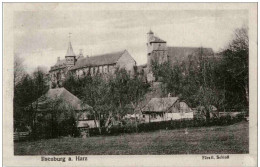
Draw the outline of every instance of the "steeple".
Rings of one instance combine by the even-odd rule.
[[[66,55],[65,56],[65,57],[70,56],[76,56],[74,52],[73,51],[73,50],[70,38],[71,38],[71,33],[69,33],[69,43]]]
[[[66,64],[70,66],[74,66],[76,62],[76,56],[74,52],[73,51],[72,45],[70,40],[71,34],[70,32],[69,35],[69,43],[66,55],[65,54]]]

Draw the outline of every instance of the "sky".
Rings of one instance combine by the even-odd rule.
[[[136,61],[138,65],[145,64],[147,60],[146,57],[146,38],[147,33],[150,29],[159,37],[167,42],[167,46],[211,47],[216,52],[224,48],[232,38],[233,33],[235,29],[248,25],[248,12],[245,10],[170,10],[166,11],[160,10],[130,10],[114,11],[110,10],[94,11],[48,11],[20,11],[15,13],[14,22],[14,45],[15,53],[22,57],[27,71],[31,72],[38,66],[44,66],[48,69],[57,62],[57,57],[65,58],[65,56],[69,41],[68,34],[71,33],[71,40],[74,51],[77,55],[82,48],[84,56],[94,56],[100,54],[114,52],[126,49]]]

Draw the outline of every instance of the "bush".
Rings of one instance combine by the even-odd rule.
[[[137,132],[146,132],[153,131],[161,129],[175,129],[191,127],[215,126],[217,125],[218,126],[229,125],[243,120],[244,118],[243,114],[240,114],[233,118],[229,115],[223,116],[219,118],[216,118],[212,119],[208,122],[205,121],[207,120],[201,119],[193,119],[173,120],[159,122],[141,123],[137,125]],[[102,127],[101,130],[101,135],[117,135],[123,133],[135,133],[136,131],[136,125],[134,124],[127,124],[123,126],[116,125],[118,126],[112,126],[107,132],[106,128]],[[100,135],[99,130],[98,128],[93,128],[89,130],[90,136],[95,136]]]
[[[75,119],[72,117],[70,117],[70,118],[62,120],[63,121],[59,122],[55,119],[51,120],[52,119],[44,119],[40,121],[37,122],[33,130],[33,132],[31,138],[34,140],[39,139],[43,139],[43,138],[47,139],[52,138],[56,138],[62,136],[72,136],[76,137],[79,136],[79,132],[77,127],[76,126]]]

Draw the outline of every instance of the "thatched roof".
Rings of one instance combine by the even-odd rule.
[[[54,107],[57,108],[66,108],[74,110],[82,110],[93,109],[89,105],[83,104],[81,100],[71,93],[64,88],[58,88],[54,89],[51,89],[45,94],[39,98],[33,103],[33,106],[35,109],[38,101],[37,111],[44,111],[49,110]]]
[[[152,98],[149,102],[143,109],[144,112],[165,112],[172,107],[179,98],[177,97],[168,97],[166,98]]]

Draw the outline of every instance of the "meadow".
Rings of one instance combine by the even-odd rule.
[[[147,155],[151,154],[155,155],[174,154],[244,154],[249,152],[249,123],[245,121],[244,121],[228,126],[219,126],[205,127],[181,129],[169,130],[159,130],[151,132],[136,133],[130,134],[122,134],[115,136],[100,136],[85,138],[87,139],[68,137],[53,139],[47,139],[35,141],[14,142],[14,154],[17,155]]]

